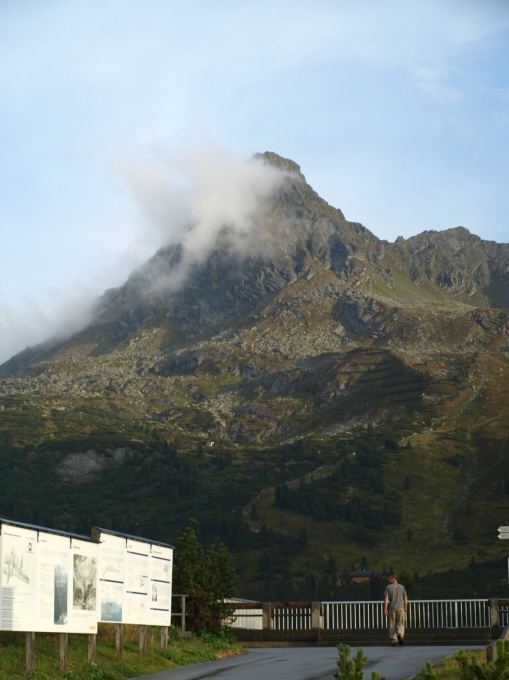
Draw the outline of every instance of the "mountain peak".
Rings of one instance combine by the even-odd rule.
[[[290,159],[285,158],[271,151],[265,151],[267,152],[255,154],[253,158],[261,160],[266,163],[283,171],[297,176],[304,181],[306,181],[305,177],[301,171],[300,167],[297,163]]]

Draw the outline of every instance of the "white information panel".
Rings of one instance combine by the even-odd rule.
[[[34,527],[25,527],[1,523],[0,556],[2,568],[0,582],[0,629],[7,630],[76,633],[97,633],[97,571],[98,549],[97,544],[69,536],[47,532]]]
[[[0,577],[0,630],[13,630],[30,631],[34,630],[37,601],[37,530],[33,529],[1,524],[0,551],[1,568]]]
[[[171,547],[140,540],[129,536],[124,536],[101,532],[99,537],[100,547],[99,589],[100,595],[100,620],[142,625],[171,625],[171,594],[173,551]]]
[[[150,584],[150,544],[128,539],[127,541],[126,564],[127,568],[126,581],[126,609],[125,614],[127,623],[144,624],[148,624],[150,616],[149,614],[150,608],[149,594]]]
[[[99,569],[100,621],[122,623],[123,621],[125,570],[126,538],[109,534],[104,532],[100,534]]]
[[[76,538],[71,538],[72,578],[72,619],[80,628],[87,629],[87,633],[96,633],[99,614],[97,593],[98,581],[98,566],[99,546],[95,543],[80,540]]]
[[[173,550],[169,547],[152,544],[151,561],[151,568],[150,595],[151,599],[150,606],[150,624],[155,625],[170,625],[171,621],[172,581]]]
[[[40,533],[39,537],[38,556],[38,583],[39,587],[38,610],[38,617],[41,624],[38,629],[50,631],[57,630],[65,633],[69,619],[69,600],[70,592],[69,555],[70,541],[69,537]]]

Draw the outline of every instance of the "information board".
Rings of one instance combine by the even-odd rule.
[[[22,526],[1,522],[0,559],[2,567],[0,582],[0,630],[10,630],[42,632],[97,633],[97,573],[98,547],[96,543],[68,535],[42,530],[36,527]]]
[[[171,626],[171,606],[173,550],[171,546],[136,537],[94,528],[91,539],[35,526],[0,520],[0,630],[75,633],[96,633],[98,621],[161,626]]]
[[[169,546],[155,543],[129,536],[110,533],[99,529],[94,529],[94,537],[99,543],[99,580],[100,620],[142,625],[156,625],[167,626],[171,625],[171,608],[173,549]]]

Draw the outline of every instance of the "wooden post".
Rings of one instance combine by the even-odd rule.
[[[164,626],[162,627],[161,628],[161,648],[163,649],[167,649],[168,645],[168,626]]]
[[[139,652],[142,656],[146,655],[147,635],[147,626],[145,625],[140,625],[139,630]]]
[[[60,664],[59,668],[61,673],[65,673],[68,669],[68,633],[60,633]]]
[[[96,650],[97,634],[88,634],[88,663],[91,664],[96,662]]]
[[[262,630],[272,630],[271,602],[263,602],[262,605]]]
[[[181,621],[181,628],[182,632],[186,632],[186,596],[182,594],[181,599],[182,616]]]
[[[488,663],[497,661],[497,654],[498,650],[496,641],[494,641],[487,646],[486,651],[486,659]]]
[[[500,625],[499,612],[498,599],[489,599],[490,615],[490,623],[491,627],[496,627]]]
[[[121,659],[123,654],[123,625],[120,623],[116,623],[116,653],[115,655],[117,659]]]
[[[26,632],[26,674],[32,676],[35,671],[35,632]]]
[[[320,620],[321,606],[321,602],[312,601],[311,604],[311,629],[320,629]]]

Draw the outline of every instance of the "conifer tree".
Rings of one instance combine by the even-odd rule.
[[[222,543],[211,547],[206,551],[199,542],[196,533],[197,520],[193,518],[185,529],[178,534],[175,561],[174,592],[186,595],[186,625],[194,631],[204,630],[219,631],[223,625],[227,625],[235,606],[225,600],[234,595],[237,581],[233,557]]]

